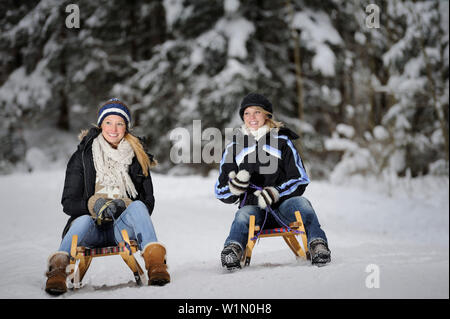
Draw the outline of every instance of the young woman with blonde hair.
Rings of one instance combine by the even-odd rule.
[[[316,214],[310,202],[303,195],[309,180],[302,160],[292,141],[300,137],[280,123],[272,119],[272,103],[263,95],[256,93],[249,93],[241,102],[239,113],[244,123],[236,132],[231,143],[225,148],[219,170],[219,176],[215,186],[215,193],[217,198],[228,204],[239,203],[239,208],[236,213],[223,249],[221,255],[222,266],[230,270],[242,267],[240,263],[248,238],[249,216],[254,215],[256,220],[256,224],[262,226],[265,222],[265,227],[280,227],[280,221],[286,225],[296,220],[294,211],[300,211],[307,235],[312,264],[320,266],[330,262],[331,256],[325,232],[321,228]],[[269,206],[275,215],[267,214]]]
[[[57,295],[66,292],[66,268],[69,263],[69,258],[72,236],[78,235],[78,246],[99,247],[115,245],[122,240],[120,230],[126,229],[131,239],[136,241],[144,259],[150,285],[164,285],[170,281],[165,259],[166,249],[162,244],[158,243],[154,227],[150,217],[154,207],[153,185],[149,169],[156,164],[153,156],[147,153],[139,139],[130,132],[131,116],[129,109],[123,102],[117,99],[110,99],[98,109],[96,126],[82,132],[77,150],[68,161],[62,199],[63,211],[70,216],[63,233],[63,238],[58,250],[48,258],[48,265],[46,289],[48,293]]]

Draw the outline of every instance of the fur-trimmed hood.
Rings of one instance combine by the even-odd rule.
[[[88,134],[96,137],[101,131],[101,130],[95,127],[88,129],[82,129],[78,135],[78,140],[81,142]]]

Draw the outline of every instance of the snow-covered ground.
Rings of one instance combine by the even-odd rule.
[[[213,188],[215,181],[214,173],[208,178],[154,175],[156,206],[152,217],[159,239],[168,248],[168,261],[172,282],[164,287],[136,287],[130,271],[119,256],[94,259],[84,279],[85,286],[80,290],[70,292],[58,298],[204,298],[296,298],[449,298],[449,178],[423,178],[384,185],[379,182],[361,179],[344,186],[313,180],[304,194],[312,203],[327,234],[332,252],[332,263],[322,268],[313,267],[307,261],[297,260],[281,238],[261,239],[254,250],[251,267],[230,274],[221,269],[219,255],[234,215],[235,206],[224,204],[214,198]],[[64,178],[64,170],[53,170],[27,174],[23,173],[0,177],[1,236],[0,255],[0,298],[51,298],[44,292],[46,257],[59,247],[60,235],[68,217],[62,213],[60,201]],[[367,284],[376,283],[378,278],[379,287],[368,288]],[[143,265],[143,259],[137,254],[138,261]]]

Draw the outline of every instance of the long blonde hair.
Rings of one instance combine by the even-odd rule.
[[[155,159],[150,159],[144,149],[142,144],[138,138],[129,132],[127,131],[124,137],[130,144],[134,152],[137,159],[141,166],[144,176],[148,177],[149,173],[149,169],[158,165],[158,161]],[[78,137],[80,141],[86,136],[89,130],[87,129],[82,129]],[[92,125],[101,131],[101,128],[94,124]]]
[[[273,120],[273,114],[269,112],[258,106],[256,106],[262,113],[267,115],[268,117],[266,120],[266,124],[270,127],[268,128],[280,128],[285,126],[286,125],[282,122]],[[298,139],[298,142],[295,143],[295,145],[300,156],[301,157],[303,157],[303,148],[302,144],[301,139]],[[269,117],[269,115],[271,115],[272,117]]]
[[[263,114],[267,115],[267,118],[265,124],[266,124],[270,127],[268,128],[280,128],[284,126],[284,123],[274,120],[273,116],[274,115],[261,107],[257,106],[254,107],[263,113]]]
[[[142,144],[138,138],[130,133],[131,132],[126,132],[124,138],[125,139],[129,142],[134,152],[137,159],[141,166],[144,175],[147,176],[149,175],[149,169],[157,165],[157,161],[154,159],[150,159],[146,152],[145,151]]]

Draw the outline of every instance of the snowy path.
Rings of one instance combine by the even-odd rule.
[[[390,197],[376,189],[382,185],[367,187],[340,187],[324,182],[314,182],[307,188],[305,196],[310,199],[327,234],[332,252],[332,263],[326,267],[317,268],[304,261],[297,261],[281,238],[263,239],[255,247],[251,267],[232,273],[226,273],[220,268],[219,254],[233,218],[235,206],[225,205],[214,198],[213,189],[215,177],[173,177],[154,175],[156,203],[153,219],[159,239],[168,249],[168,260],[172,283],[163,287],[135,287],[130,271],[119,256],[94,259],[84,281],[86,285],[82,290],[68,293],[59,298],[313,298],[449,298],[449,215],[448,179],[423,179],[420,183],[412,182],[407,193],[403,188],[393,192],[394,196]],[[58,170],[0,177],[0,197],[2,222],[0,226],[0,298],[49,298],[44,291],[45,279],[44,275],[47,256],[58,248],[61,232],[67,218],[61,211],[60,199],[65,172]],[[374,274],[365,271],[371,264],[378,266],[380,288],[366,288],[366,277]],[[141,257],[137,256],[138,261],[143,265]]]

